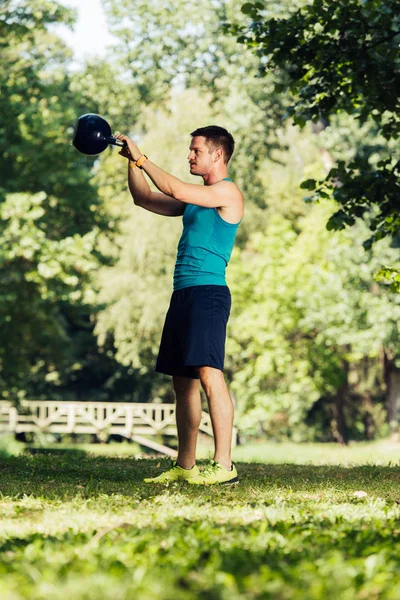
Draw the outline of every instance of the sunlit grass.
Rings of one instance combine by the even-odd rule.
[[[336,444],[310,443],[298,444],[287,442],[278,443],[265,441],[254,442],[241,446],[236,446],[233,450],[233,461],[256,462],[274,464],[347,465],[390,465],[394,466],[400,464],[400,444],[390,440],[380,440],[375,442],[353,442],[346,446]],[[145,458],[150,456],[146,450],[135,443],[122,442],[120,443],[88,444],[29,444],[30,448],[56,452],[64,450],[74,450],[80,454],[89,454],[95,456],[126,457]],[[198,443],[198,458],[205,459],[212,457],[213,444],[212,439],[203,437]],[[7,445],[12,455],[23,454],[27,445],[15,442]]]
[[[169,462],[166,458],[139,459],[129,456],[98,456],[67,452],[62,454],[22,455],[0,460],[0,596],[2,600],[62,600],[134,599],[145,600],[223,600],[294,599],[363,600],[400,597],[400,586],[397,575],[400,556],[400,467],[379,465],[378,445],[358,445],[341,455],[338,447],[301,446],[279,445],[257,444],[259,461],[266,455],[268,461],[248,463],[238,459],[240,486],[199,488],[182,483],[157,486],[143,484],[143,477],[161,472]],[[256,449],[250,446],[235,448],[236,460],[247,451],[252,456]],[[335,456],[338,463],[322,466],[318,461],[333,461]],[[362,452],[368,464],[362,465]],[[316,464],[307,464],[311,456]]]
[[[254,443],[236,447],[233,454],[235,460],[254,462],[266,462],[272,464],[288,463],[292,464],[333,465],[400,465],[400,444],[389,440],[368,443],[354,442],[345,447],[338,444],[317,444],[271,443],[266,442]]]

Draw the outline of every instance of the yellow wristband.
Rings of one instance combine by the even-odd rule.
[[[137,167],[137,165],[135,161],[129,160],[129,163],[128,164],[129,168],[133,168],[132,169]]]
[[[144,154],[139,157],[139,158],[136,162],[137,167],[141,168],[141,165],[149,158]]]

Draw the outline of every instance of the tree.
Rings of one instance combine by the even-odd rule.
[[[327,204],[315,207],[294,227],[288,219],[280,215],[271,218],[265,234],[255,233],[249,240],[245,249],[235,255],[230,273],[232,293],[235,299],[228,340],[228,371],[237,400],[239,425],[250,430],[260,423],[269,435],[284,434],[300,439],[309,439],[316,435],[322,439],[335,439],[345,442],[356,435],[359,427],[368,436],[382,422],[385,408],[380,399],[390,392],[385,388],[382,356],[385,352],[393,358],[393,375],[399,366],[399,328],[400,306],[398,296],[379,286],[373,279],[374,270],[381,260],[390,260],[395,252],[384,239],[367,254],[357,242],[368,232],[359,224],[354,230],[332,234],[322,227],[333,207]],[[319,411],[321,423],[310,418]]]
[[[226,21],[234,18],[241,4],[241,0],[217,0],[213,2],[187,4],[184,0],[177,0],[173,3],[163,0],[151,5],[144,0],[139,0],[133,4],[128,0],[105,0],[104,4],[112,32],[121,40],[114,50],[122,68],[126,71],[126,81],[138,88],[151,90],[160,108],[167,110],[172,90],[193,89],[212,106],[214,117],[218,116],[219,122],[229,129],[237,142],[235,154],[236,159],[232,165],[232,175],[251,202],[265,208],[260,174],[261,166],[266,156],[281,146],[280,137],[281,115],[287,103],[284,95],[274,90],[273,77],[262,80],[256,78],[258,59],[249,53],[243,53],[242,47],[231,37],[224,35],[222,25]],[[272,14],[282,14],[293,4],[293,0],[269,3]],[[136,133],[145,132],[152,126],[141,117],[136,125]]]
[[[98,265],[94,250],[98,230],[83,235],[66,236],[61,239],[51,239],[41,225],[45,210],[46,194],[42,192],[34,195],[24,194],[9,194],[0,206],[0,214],[2,225],[0,232],[0,267],[2,290],[0,297],[0,333],[2,341],[0,352],[0,393],[4,398],[15,399],[26,391],[35,389],[37,396],[50,387],[59,385],[65,376],[64,371],[74,363],[76,371],[79,353],[71,342],[72,333],[67,318],[82,318],[82,306],[86,304],[87,291],[82,284]]]
[[[379,158],[372,152],[360,152],[349,162],[340,161],[331,169],[326,177],[320,180],[310,179],[303,183],[303,188],[313,191],[311,199],[325,198],[332,193],[340,208],[329,218],[328,229],[339,229],[355,223],[356,219],[367,214],[372,215],[370,223],[371,235],[363,244],[368,248],[375,241],[387,235],[395,237],[400,233],[400,187],[398,181],[400,170],[400,156],[396,142],[400,132],[400,59],[399,52],[400,18],[397,0],[388,0],[383,3],[378,0],[313,0],[286,18],[271,18],[262,2],[244,4],[241,11],[251,19],[247,25],[235,24],[228,29],[257,56],[259,61],[259,74],[263,77],[273,72],[277,77],[277,89],[292,94],[292,102],[286,113],[297,125],[304,126],[306,122],[327,121],[338,112],[348,113],[362,125],[369,121],[386,143],[381,145]],[[392,272],[394,283],[400,279]]]
[[[88,169],[95,161],[75,152],[66,142],[71,140],[73,124],[82,107],[79,96],[73,89],[71,78],[66,72],[71,54],[60,40],[46,29],[49,25],[59,21],[70,22],[74,14],[53,2],[38,2],[34,1],[27,6],[25,2],[9,1],[2,5],[0,15],[2,58],[0,73],[1,101],[0,176],[2,194],[18,192],[36,193],[42,191],[46,193],[46,214],[49,235],[57,237],[90,230],[94,222],[101,223],[101,210],[94,210],[97,200],[95,189],[91,184]],[[52,202],[52,198],[57,198],[57,203]]]
[[[93,360],[92,355],[95,344],[89,294],[92,275],[105,258],[98,252],[97,241],[100,230],[106,228],[105,213],[90,171],[95,159],[79,155],[70,144],[75,119],[82,112],[96,111],[97,106],[93,100],[87,103],[68,71],[68,63],[72,54],[58,38],[49,31],[49,25],[58,22],[71,23],[75,14],[54,2],[33,0],[28,3],[17,0],[8,0],[0,6],[0,45],[2,56],[0,72],[0,209],[2,217],[0,228],[0,273],[2,285],[0,296],[0,317],[2,341],[0,353],[0,395],[13,400],[31,392],[37,397],[48,392],[58,395],[61,387],[75,384],[77,372],[84,371]]]

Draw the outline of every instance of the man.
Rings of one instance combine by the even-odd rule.
[[[126,135],[116,134],[117,138],[127,143],[120,154],[129,160],[128,171],[128,185],[135,204],[149,211],[169,217],[183,216],[183,231],[179,243],[174,275],[174,290],[164,326],[156,371],[172,375],[176,401],[176,417],[179,446],[177,459],[168,470],[157,477],[144,479],[147,483],[185,480],[192,484],[210,485],[216,483],[234,484],[238,482],[237,471],[231,460],[231,443],[233,423],[233,405],[223,374],[226,328],[231,306],[230,292],[225,280],[225,272],[232,250],[236,232],[244,213],[244,199],[239,189],[228,177],[228,163],[234,149],[234,139],[226,129],[214,125],[193,130],[188,158],[191,174],[203,178],[204,186],[186,183],[162,170],[140,151],[136,143]],[[214,434],[215,449],[214,460],[201,473],[196,464],[196,445],[201,416],[201,404],[199,379],[206,395]],[[152,180],[159,192],[152,192],[143,172]]]

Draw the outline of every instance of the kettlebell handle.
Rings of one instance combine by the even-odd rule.
[[[104,138],[107,143],[110,144],[117,146],[124,147],[127,145],[125,141],[119,140],[112,136],[109,136]]]

